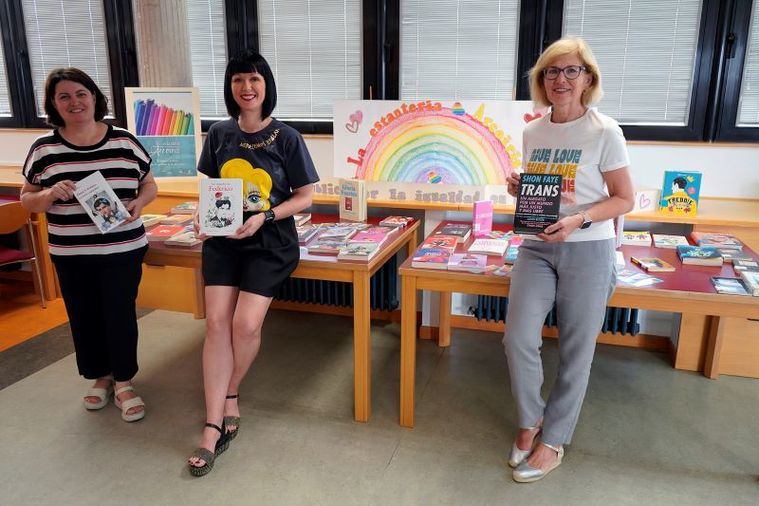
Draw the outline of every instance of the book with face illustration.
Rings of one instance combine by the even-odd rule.
[[[77,182],[74,195],[101,233],[106,233],[114,229],[124,222],[130,215],[107,181],[100,172],[97,171]]]
[[[243,223],[243,218],[242,179],[228,178],[213,178],[211,179],[200,179],[199,184],[199,193],[200,197],[199,210],[200,232],[212,236],[226,236],[234,234]]]

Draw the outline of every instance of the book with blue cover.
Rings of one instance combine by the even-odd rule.
[[[664,175],[664,179],[659,206],[659,210],[661,213],[679,216],[695,216],[697,213],[698,202],[700,193],[701,173],[697,172],[679,171],[665,171]]]
[[[723,265],[723,258],[722,256],[716,247],[706,246],[691,246],[679,245],[677,248],[677,255],[683,264],[696,265],[719,266]]]

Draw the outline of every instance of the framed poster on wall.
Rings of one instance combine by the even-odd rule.
[[[197,176],[196,167],[202,146],[199,97],[197,88],[125,88],[128,130],[135,135],[152,157],[152,169],[155,177],[193,177]]]

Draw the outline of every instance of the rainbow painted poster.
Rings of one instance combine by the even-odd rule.
[[[412,185],[469,186],[502,186],[511,172],[522,166],[522,131],[527,122],[537,116],[530,101],[451,101],[417,100],[413,101],[339,101],[334,104],[334,153],[336,177],[354,177],[377,183],[389,182]]]
[[[200,140],[199,107],[197,88],[126,88],[126,100],[128,112],[127,122],[129,130],[135,134],[152,158],[152,170],[155,177],[173,177],[196,176],[196,165],[201,146]]]

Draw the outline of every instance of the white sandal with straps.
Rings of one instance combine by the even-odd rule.
[[[126,400],[122,402],[118,399],[118,395],[130,391],[134,391],[134,387],[130,386],[121,387],[115,391],[114,400],[114,405],[122,411],[121,416],[124,421],[129,422],[137,421],[145,417],[145,404],[142,399],[138,396]],[[127,413],[129,409],[134,408],[142,405],[143,409],[137,412],[130,414]]]
[[[104,388],[99,388],[93,387],[88,390],[83,400],[85,408],[88,410],[99,410],[103,408],[108,404],[110,397],[113,393],[114,387],[113,376],[107,376],[99,379],[109,379],[110,382],[108,387]],[[85,399],[89,397],[95,397],[99,399],[99,401],[95,403],[89,402]]]

